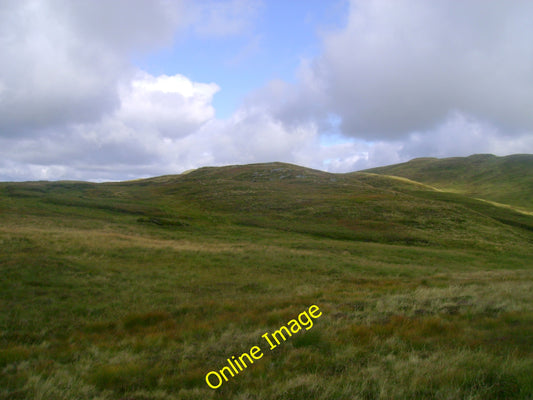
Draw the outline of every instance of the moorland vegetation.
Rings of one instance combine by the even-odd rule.
[[[366,172],[332,174],[283,163],[203,168],[185,174],[116,183],[62,182],[0,182],[0,399],[161,399],[313,399],[320,400],[379,399],[531,399],[533,395],[533,156],[522,155],[508,158],[481,156],[449,160],[426,159]],[[323,313],[311,329],[300,331],[216,390],[205,384],[206,373],[226,363],[227,357],[251,350],[265,332],[272,332],[315,303]]]

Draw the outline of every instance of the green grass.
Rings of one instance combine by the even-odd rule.
[[[406,163],[371,169],[366,172],[403,177],[448,191],[453,191],[465,194],[471,197],[476,197],[516,207],[533,213],[533,155],[527,154],[519,154],[502,157],[486,154],[480,154],[467,157],[458,157],[441,159],[431,158],[425,158],[415,159]]]
[[[417,183],[364,173],[334,175],[280,163],[200,169],[183,175],[120,183],[43,182],[0,183],[0,399],[424,399],[530,399],[533,395],[533,302],[533,216],[458,194],[439,192]],[[324,312],[309,331],[299,332],[271,352],[264,346],[265,356],[215,391],[206,385],[204,375],[225,365],[227,359],[262,343],[261,334],[278,329],[314,303]]]

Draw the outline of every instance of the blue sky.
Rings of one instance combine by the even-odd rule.
[[[347,172],[424,157],[448,157],[484,153],[502,155],[533,152],[533,2],[526,0],[431,0],[78,0],[10,0],[0,2],[0,181],[73,179],[97,181],[133,179],[174,173],[205,166],[281,161],[333,172]]]
[[[219,36],[199,34],[190,29],[177,37],[172,45],[137,57],[132,61],[142,69],[154,75],[182,73],[194,81],[207,82],[216,82],[221,88],[212,101],[218,118],[227,118],[234,112],[244,97],[253,90],[262,86],[272,79],[279,79],[288,82],[295,82],[295,73],[303,59],[312,59],[320,54],[321,40],[320,35],[326,31],[338,29],[346,22],[348,3],[344,0],[322,0],[288,1],[272,0],[254,4],[255,11],[249,16],[248,25],[241,32]]]

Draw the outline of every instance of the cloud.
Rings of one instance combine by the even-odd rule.
[[[303,59],[296,73],[297,83],[288,83],[280,79],[272,80],[262,87],[248,94],[241,107],[248,110],[261,110],[284,122],[286,124],[292,125],[305,124],[311,122],[320,124],[322,120],[329,117],[326,91],[327,89],[327,84],[324,80],[316,78],[316,71],[311,64],[311,60]]]
[[[118,179],[168,172],[170,152],[176,145],[177,139],[192,134],[215,115],[211,100],[219,88],[216,84],[194,82],[179,74],[155,76],[136,70],[129,61],[135,54],[171,44],[176,34],[203,22],[195,18],[194,9],[211,4],[160,0],[119,0],[111,2],[52,0],[19,0],[1,2],[0,9],[0,116],[0,179]],[[225,10],[227,15],[251,15],[244,2],[232,2]]]
[[[121,105],[115,117],[118,120],[138,131],[155,130],[163,136],[172,137],[187,135],[193,132],[206,121],[214,117],[214,109],[211,104],[213,95],[220,89],[215,83],[207,84],[193,82],[181,75],[168,76],[164,75],[155,77],[143,72],[139,72],[137,77],[126,87],[120,91]]]
[[[530,39],[533,35],[531,20],[533,5],[530,1],[480,0],[457,1],[437,0],[429,2],[424,0],[381,0],[355,1],[351,2],[347,25],[344,29],[324,35],[323,53],[314,63],[314,79],[320,81],[326,89],[322,94],[328,101],[330,110],[342,117],[342,130],[346,135],[371,139],[392,139],[404,137],[415,131],[430,129],[440,124],[453,112],[460,112],[490,123],[517,134],[533,130],[533,89],[533,43]]]
[[[192,30],[198,35],[204,37],[218,37],[231,36],[242,33],[251,29],[252,24],[262,7],[262,2],[258,0],[231,0],[227,1],[213,0],[201,0],[193,2],[190,11],[192,18]]]
[[[140,173],[145,174],[146,169],[162,173],[167,166],[164,162],[170,155],[169,149],[175,149],[180,138],[195,134],[205,123],[213,118],[212,97],[219,88],[214,84],[206,84],[193,82],[181,75],[155,77],[140,70],[131,82],[122,86],[118,92],[118,105],[116,110],[95,121],[89,122],[73,123],[50,130],[42,130],[34,137],[18,138],[8,137],[0,141],[3,154],[13,162],[20,165],[19,170],[26,165],[31,166],[25,170],[31,173],[44,171],[36,177],[45,180],[52,171],[70,174],[76,170],[82,170],[84,178],[101,179],[113,179],[112,175],[130,178]]]
[[[197,82],[180,74],[155,76],[137,69],[129,61],[139,53],[171,45],[177,36],[191,34],[206,39],[248,34],[263,5],[257,0],[202,1],[120,0],[109,2],[53,0],[5,0],[0,7],[0,180],[52,179],[119,180],[173,173],[206,165],[283,161],[335,172],[345,172],[404,161],[419,156],[443,157],[488,152],[502,155],[517,152],[533,152],[533,48],[532,3],[527,1],[488,1],[352,0],[345,26],[335,31],[323,33],[322,53],[315,58],[302,60],[294,84],[276,79],[249,94],[231,117],[216,120],[212,99],[221,88],[214,82]]]
[[[307,145],[298,157],[294,151],[290,160],[323,169],[342,172],[401,162],[420,156],[447,157],[487,152],[502,155],[519,152],[533,152],[533,84],[533,44],[529,39],[533,34],[533,25],[529,22],[533,11],[531,2],[484,1],[472,0],[462,2],[410,0],[351,1],[346,27],[336,31],[323,34],[323,53],[313,60],[303,60],[296,83],[292,84],[277,80],[250,94],[243,106],[250,110],[260,110],[290,129],[312,124],[317,127],[318,136],[327,137],[330,131],[345,139],[343,143]]]
[[[69,32],[90,45],[111,50],[117,55],[128,55],[132,52],[151,51],[156,47],[163,45],[171,45],[177,30],[186,28],[191,22],[187,15],[189,6],[186,1],[178,0],[115,0],[103,3],[98,1],[88,0],[49,0],[44,2],[48,4],[55,14],[57,19],[68,26]]]
[[[286,135],[293,135],[304,127],[314,126],[314,134],[301,141],[301,150],[292,149],[289,153],[279,152],[289,161],[326,170],[342,172],[401,162],[420,156],[444,157],[486,152],[502,155],[533,150],[533,91],[527,89],[533,87],[533,45],[529,39],[533,32],[528,16],[533,14],[533,5],[525,1],[510,2],[495,0],[490,2],[471,0],[462,2],[410,0],[351,1],[346,26],[336,31],[323,33],[323,51],[317,58],[303,60],[298,71],[296,83],[274,80],[248,95],[241,109],[249,115],[263,115],[263,120],[271,120],[285,129]],[[336,143],[328,143],[327,137],[332,133],[338,137]]]
[[[533,137],[532,133],[509,134],[488,123],[460,113],[454,113],[440,125],[429,131],[411,133],[399,152],[402,158],[409,159],[423,155],[435,157],[460,156],[466,156],[476,153],[489,153],[499,155],[504,155],[516,153],[523,153],[525,149],[533,149]]]
[[[242,163],[265,162],[280,160],[295,160],[302,147],[316,140],[318,133],[316,125],[312,123],[295,126],[290,126],[275,118],[263,109],[241,109],[226,121],[217,121],[207,125],[200,133],[206,135],[213,145],[208,147],[211,151],[212,157],[212,162],[218,165],[237,162]]]
[[[220,88],[216,84],[195,82],[180,74],[155,76],[135,69],[129,60],[138,53],[171,44],[178,33],[190,30],[196,34],[211,37],[237,34],[248,28],[260,5],[257,1],[207,1],[197,2],[137,0],[119,0],[112,2],[52,0],[18,0],[1,2],[0,7],[0,51],[3,59],[0,65],[0,155],[3,160],[0,166],[0,179],[124,179],[183,170],[183,166],[202,159],[198,154],[219,154],[213,144],[225,142],[213,132],[206,136],[199,128],[214,118],[213,97]]]
[[[145,73],[139,73],[131,85],[120,91],[120,105],[116,111],[97,122],[70,125],[62,130],[24,139],[0,138],[0,154],[8,156],[0,166],[0,179],[73,179],[106,180],[129,179],[181,172],[187,169],[208,165],[223,165],[241,163],[268,162],[278,160],[312,166],[323,169],[328,166],[322,163],[322,156],[331,156],[332,150],[338,155],[338,150],[329,149],[322,150],[318,126],[314,123],[287,124],[261,107],[249,108],[243,107],[226,120],[218,120],[213,117],[211,98],[218,87],[211,84],[195,83],[180,75],[155,77]],[[177,115],[172,114],[172,104],[177,105]],[[186,112],[187,116],[180,116],[180,112]],[[321,151],[321,156],[314,158]]]
[[[129,79],[131,69],[127,57],[134,52],[163,45],[170,41],[179,24],[176,13],[180,6],[180,1],[173,2],[140,0],[127,1],[123,0],[105,3],[83,0],[74,2],[63,0],[38,1],[34,0],[3,1],[0,5],[0,53],[2,57],[0,68],[0,135],[10,137],[37,134],[43,129],[63,126],[67,124],[95,121],[119,107],[118,82]]]

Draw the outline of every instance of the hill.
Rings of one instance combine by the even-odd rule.
[[[185,174],[114,183],[60,182],[0,183],[0,392],[0,399],[273,399],[332,399],[374,398],[525,399],[533,397],[532,306],[533,216],[456,193],[445,192],[408,179],[368,173],[333,174],[282,163],[268,163],[192,170]],[[218,372],[234,357],[249,351],[259,345],[265,355],[214,390],[204,380],[210,371]],[[294,332],[271,351],[262,335],[273,332],[302,315],[313,304],[323,313],[311,326]]]
[[[474,197],[519,207],[529,211],[533,211],[533,155],[527,154],[519,154],[502,157],[486,154],[479,154],[466,157],[458,157],[441,159],[431,158],[418,158],[405,163],[365,170],[366,172],[403,177],[420,182],[448,191],[453,191]]]

